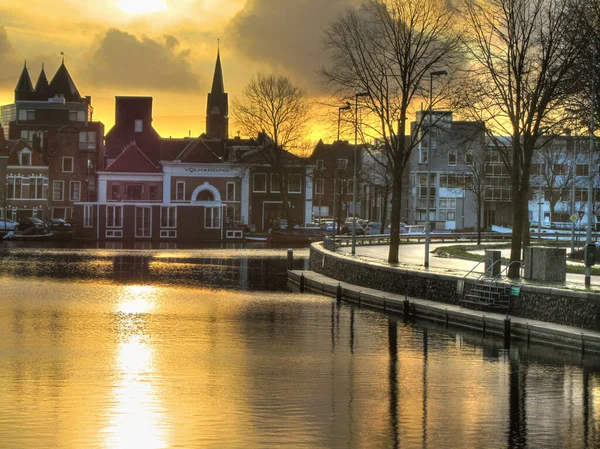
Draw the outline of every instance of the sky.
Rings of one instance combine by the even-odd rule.
[[[225,87],[230,96],[230,136],[238,132],[231,117],[232,99],[240,97],[244,87],[255,73],[274,73],[290,76],[293,82],[307,91],[313,99],[324,96],[317,71],[328,61],[322,45],[323,31],[334,18],[357,0],[20,0],[0,0],[0,105],[13,103],[14,90],[25,59],[34,85],[44,62],[47,77],[51,79],[61,62],[61,52],[65,52],[65,63],[81,95],[91,95],[95,120],[102,121],[109,130],[114,121],[114,96],[147,95],[154,97],[154,125],[162,136],[180,137],[205,132],[206,97],[211,85],[219,40]],[[311,138],[329,140],[330,125],[314,119],[311,128]]]

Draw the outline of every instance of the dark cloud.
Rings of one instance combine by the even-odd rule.
[[[16,85],[19,73],[23,65],[23,61],[19,62],[16,56],[14,49],[11,44],[6,29],[0,25],[0,86],[9,86],[13,84]]]
[[[85,72],[86,76],[94,85],[109,87],[145,89],[154,89],[176,91],[182,91],[199,88],[197,78],[191,68],[190,60],[190,50],[181,49],[179,42],[174,36],[167,35],[160,41],[145,37],[139,39],[134,35],[115,29],[110,29],[106,34],[95,42],[89,63]]]
[[[327,61],[322,45],[323,31],[345,8],[354,4],[357,0],[286,0],[283,6],[281,0],[248,0],[244,8],[230,22],[226,35],[233,39],[235,47],[249,58],[268,63],[275,67],[281,67],[302,77],[314,84],[318,78],[317,72]]]

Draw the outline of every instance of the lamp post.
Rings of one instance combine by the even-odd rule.
[[[431,137],[432,125],[432,105],[433,97],[432,93],[433,87],[433,76],[443,76],[447,75],[447,70],[442,70],[438,71],[434,71],[430,72],[429,106],[428,111],[428,120],[429,124],[427,133],[428,137],[427,163],[426,196],[426,218],[425,241],[425,252],[424,267],[429,269],[429,257],[430,235],[430,186],[431,164],[431,151],[432,147],[431,143],[432,139]]]
[[[338,168],[337,163],[337,154],[334,161],[334,186],[333,209],[333,236],[335,237],[337,229],[336,214],[336,208],[337,204],[336,200],[337,190],[337,172]],[[337,143],[339,146],[340,138],[341,112],[347,110],[351,110],[351,104],[348,102],[346,102],[346,105],[338,108],[338,116],[337,139]]]
[[[361,92],[355,94],[355,139],[353,153],[353,200],[352,223],[352,255],[355,255],[356,241],[356,210],[357,188],[357,143],[358,121],[358,98],[368,96],[368,92]]]

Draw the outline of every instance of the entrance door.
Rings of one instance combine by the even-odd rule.
[[[272,226],[273,220],[283,218],[283,208],[281,202],[263,202],[263,211],[262,230],[269,230]]]

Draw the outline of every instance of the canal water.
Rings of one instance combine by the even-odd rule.
[[[146,251],[23,249],[0,253],[0,448],[534,448],[600,448],[600,359],[574,352],[514,343],[509,351],[502,348],[501,340],[421,322],[405,324],[401,318],[346,304],[319,295],[294,292],[285,282],[286,251],[265,249]],[[303,268],[308,250],[296,250],[296,268]]]

